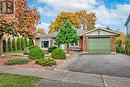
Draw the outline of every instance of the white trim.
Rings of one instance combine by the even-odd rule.
[[[77,42],[78,45],[76,45],[74,41],[73,46],[72,45],[70,42],[70,47],[73,47],[71,48],[75,47],[79,47],[79,40],[78,42],[77,40],[78,44]]]
[[[44,48],[41,46],[41,42],[44,41],[49,41],[49,46],[50,48],[50,44],[51,38],[40,38],[40,48]]]

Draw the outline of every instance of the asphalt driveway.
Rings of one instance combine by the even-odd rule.
[[[106,75],[115,76],[126,77],[130,78],[130,57],[126,55],[118,54],[114,55],[79,55],[75,58],[73,58],[73,60],[64,66],[63,66],[59,68],[75,72],[79,72],[86,73],[95,74]]]

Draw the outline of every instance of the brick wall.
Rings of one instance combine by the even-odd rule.
[[[86,53],[87,53],[87,43],[88,37],[84,36],[83,37],[83,52]]]
[[[116,53],[116,43],[115,45],[116,41],[116,36],[111,36],[111,53]]]

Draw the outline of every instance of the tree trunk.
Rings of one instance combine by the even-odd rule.
[[[2,36],[0,36],[0,57],[3,53],[3,45]]]
[[[69,53],[69,43],[67,41],[67,47],[66,50],[67,48],[67,53]]]

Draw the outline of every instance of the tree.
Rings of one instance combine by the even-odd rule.
[[[10,23],[0,22],[0,56],[3,52],[3,42],[2,44],[3,40],[1,39],[3,39],[3,35],[8,34],[6,33],[14,34],[15,36],[16,32],[15,33],[14,28],[13,23]]]
[[[95,28],[96,17],[95,13],[91,12],[90,13],[85,10],[81,10],[81,11],[75,13],[78,15],[78,16],[82,25],[83,25],[83,29],[86,29],[91,30]]]
[[[4,38],[3,42],[4,46],[3,44],[3,52],[6,52],[6,40]]]
[[[90,13],[85,10],[82,10],[78,12],[61,12],[56,18],[54,22],[53,21],[49,27],[50,28],[49,33],[51,33],[57,31],[61,25],[63,23],[67,20],[71,20],[69,21],[72,22],[73,26],[75,26],[76,29],[82,28],[81,27],[83,24],[83,28],[86,29],[90,30],[95,28],[96,17],[95,13],[90,12]]]
[[[24,38],[26,48],[27,47],[29,47],[29,42],[27,38]]]
[[[40,19],[40,17],[39,13],[36,8],[29,8],[29,6],[27,4],[27,0],[15,0],[15,17],[10,16],[6,17],[0,17],[0,56],[3,52],[3,42],[2,44],[3,35],[7,33],[14,34],[15,36],[16,32],[20,34],[25,37],[34,38],[36,27],[36,23],[37,25]]]
[[[13,51],[17,51],[16,42],[15,38],[13,38],[12,43],[12,49]]]
[[[69,21],[73,23],[72,24],[77,28],[80,28],[81,23],[80,25],[80,20],[76,14],[72,12],[61,12],[56,18],[54,23],[53,21],[49,27],[50,28],[49,33],[57,31],[61,25],[63,23],[67,20],[71,20]]]
[[[21,39],[19,38],[17,38],[17,50],[22,50],[21,41]]]
[[[10,37],[7,41],[8,47],[8,52],[11,52],[12,50],[12,43]]]
[[[37,33],[41,34],[45,34],[45,30],[42,28],[38,28],[37,31]]]
[[[21,45],[23,51],[25,47],[25,43],[24,38],[20,38],[21,40]]]
[[[8,49],[9,45],[8,47],[8,41],[6,39],[6,45],[5,43],[6,47],[6,52],[9,52],[9,47]]]
[[[78,41],[79,38],[75,28],[72,23],[68,20],[66,21],[61,25],[57,35],[56,38],[56,42],[58,46],[61,44],[66,44],[67,46],[67,54],[69,51],[69,43],[75,42]]]
[[[35,45],[34,44],[34,42],[32,38],[30,38],[29,41],[29,46]]]

